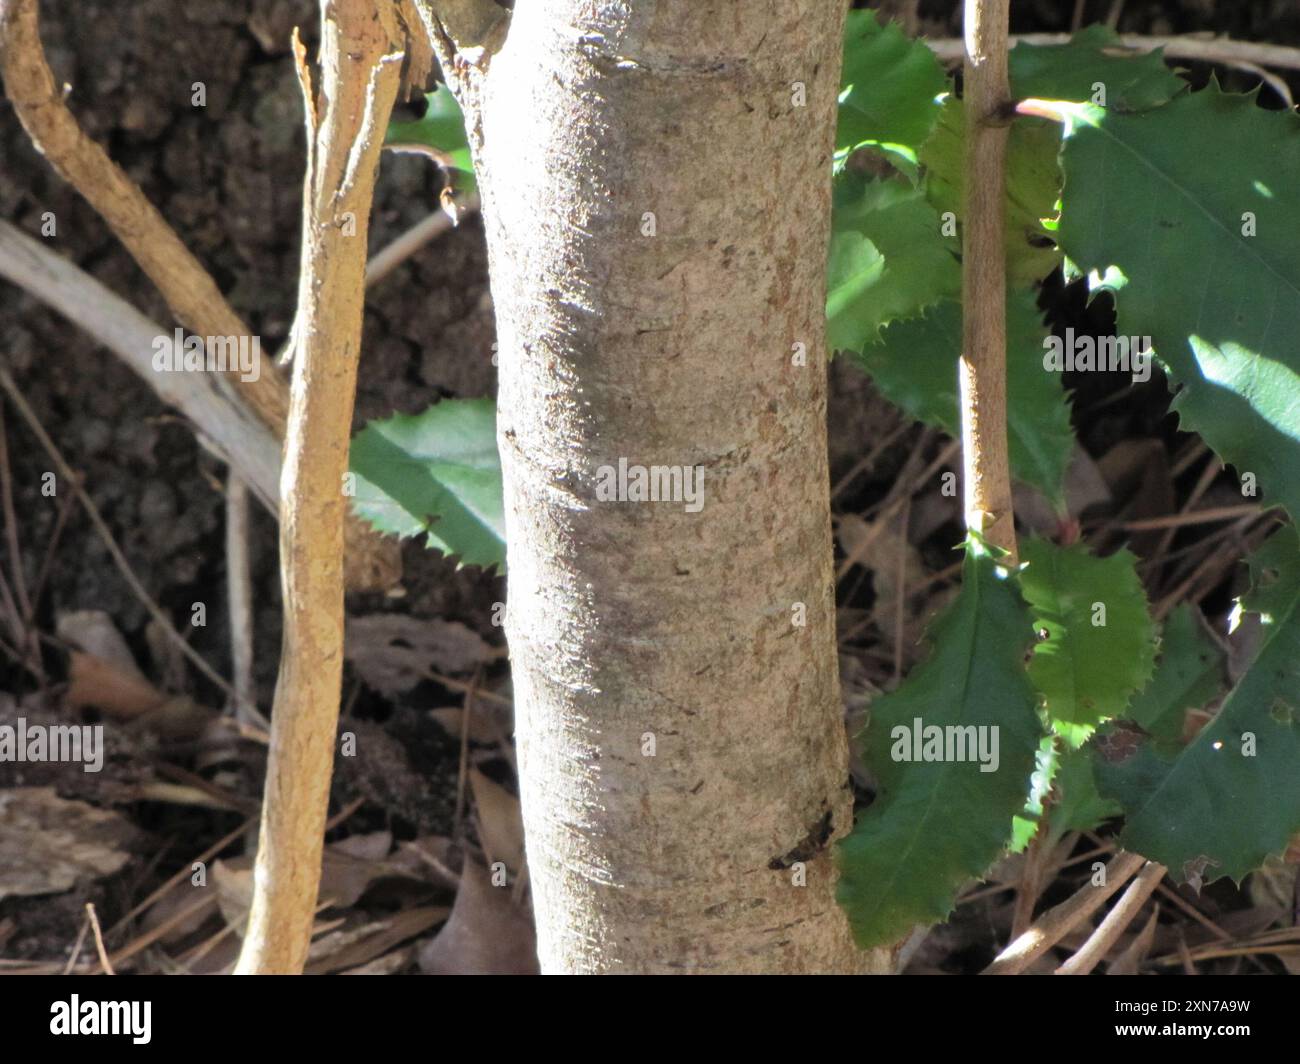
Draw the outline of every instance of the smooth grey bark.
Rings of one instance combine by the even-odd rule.
[[[514,680],[522,799],[541,964],[546,972],[843,972],[885,969],[886,952],[858,953],[833,896],[832,842],[852,826],[846,743],[838,683],[826,440],[825,258],[830,214],[830,172],[844,5],[826,0],[523,0],[505,25],[466,40],[450,21],[429,23],[445,69],[467,111],[486,220],[500,353],[498,436],[505,481],[509,576],[507,626]],[[692,514],[682,502],[602,501],[602,470],[620,463],[703,468],[704,506]]]

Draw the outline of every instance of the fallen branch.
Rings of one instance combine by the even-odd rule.
[[[220,457],[242,481],[249,485],[272,513],[278,512],[280,445],[274,434],[243,405],[225,376],[206,373],[157,373],[152,370],[153,338],[165,334],[165,329],[66,259],[8,223],[0,219],[0,276],[29,292],[106,346],[166,403],[181,412],[194,425],[202,441]]]
[[[981,974],[986,975],[1013,975],[1021,973],[1068,934],[1086,920],[1110,897],[1116,892],[1147,862],[1142,856],[1121,851],[1105,867],[1105,883],[1100,886],[1086,885],[1068,899],[1042,914],[1032,927],[1012,941]]]
[[[343,492],[362,326],[368,221],[381,142],[399,85],[404,35],[393,8],[366,0],[321,0],[320,94],[314,99],[302,44],[295,32],[294,47],[307,117],[307,162],[304,186],[303,249],[294,333],[294,371],[282,482],[281,569],[284,606],[284,637],[277,685],[249,923],[236,974],[297,974],[303,971],[312,934],[340,700],[343,654],[343,584],[341,562],[346,499]]]
[[[1055,971],[1055,975],[1087,975],[1102,960],[1119,937],[1137,915],[1142,906],[1159,885],[1166,872],[1164,865],[1148,861],[1139,874],[1131,883],[1120,900],[1079,950]]]

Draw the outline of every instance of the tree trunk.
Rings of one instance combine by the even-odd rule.
[[[467,50],[445,19],[434,35],[467,112],[485,210],[500,348],[499,441],[505,480],[509,576],[507,626],[514,679],[522,798],[541,964],[547,972],[844,972],[883,969],[887,954],[856,952],[834,896],[832,843],[852,825],[846,743],[838,683],[825,421],[824,278],[843,5],[825,0],[550,0],[520,5],[483,53]],[[703,470],[703,501],[609,501],[620,465],[684,467],[686,493]],[[447,64],[455,40],[462,59]]]

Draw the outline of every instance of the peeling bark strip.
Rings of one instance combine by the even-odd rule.
[[[554,0],[516,5],[508,27],[469,33],[433,19],[434,40],[468,115],[486,218],[500,346],[499,441],[504,469],[509,557],[508,617],[528,858],[543,971],[553,972],[848,972],[886,965],[886,954],[858,954],[834,898],[830,841],[851,826],[846,742],[838,687],[825,419],[825,256],[843,5],[819,0]],[[704,507],[599,500],[599,470],[625,461],[705,470]],[[772,867],[807,849],[802,868]],[[806,365],[792,364],[793,345],[806,344]],[[806,626],[792,624],[796,603],[806,604]]]
[[[285,616],[281,665],[277,681],[250,920],[236,971],[240,974],[299,974],[305,963],[316,905],[339,705],[343,652],[343,534],[346,499],[343,494],[361,334],[369,211],[380,147],[400,80],[402,37],[393,8],[367,0],[322,0],[321,93],[314,100],[301,41],[293,38],[307,115],[307,170],[304,186],[303,252],[295,327],[296,352],[281,488],[281,569]]]

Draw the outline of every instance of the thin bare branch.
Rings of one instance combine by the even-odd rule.
[[[87,903],[85,907],[92,930],[101,969],[104,974],[113,975],[115,972],[106,951],[98,918],[93,903]]]
[[[1086,885],[1068,899],[1044,913],[1026,932],[1014,939],[981,974],[988,975],[1018,975],[1087,919],[1147,862],[1141,855],[1120,852],[1105,867],[1105,881],[1101,886]]]
[[[1152,36],[1126,34],[1119,37],[1118,47],[1128,50],[1146,52],[1162,49],[1167,58],[1233,65],[1247,64],[1300,71],[1300,48],[1257,42],[1240,41],[1225,37],[1213,37],[1196,35]],[[956,37],[924,41],[943,62],[956,62],[964,57],[964,42]],[[1010,38],[1011,44],[1060,45],[1069,43],[1070,35],[1062,33],[1021,34]]]
[[[227,578],[227,594],[230,624],[232,680],[236,695],[233,707],[237,718],[247,723],[253,723],[248,708],[255,706],[252,586],[249,550],[249,499],[247,486],[236,476],[231,476],[226,484],[225,535]]]
[[[1106,955],[1124,930],[1131,923],[1166,873],[1165,866],[1148,861],[1136,878],[1132,881],[1120,900],[1079,950],[1053,973],[1059,975],[1085,975],[1091,972]]]
[[[373,255],[367,266],[365,281],[367,288],[375,285],[420,249],[453,228],[455,224],[445,210],[441,209],[432,213]],[[478,209],[478,197],[471,194],[460,207],[463,216]]]
[[[1010,96],[1007,68],[1008,0],[965,0],[965,31],[966,49],[964,86],[966,123],[962,282],[963,290],[963,353],[959,364],[966,527],[981,532],[990,543],[1008,553],[1008,563],[1015,565],[1017,550],[1008,455],[1006,391],[1005,168]]]
[[[249,923],[236,970],[238,974],[299,974],[304,968],[313,928],[340,700],[343,653],[343,547],[346,498],[343,492],[361,336],[368,223],[380,145],[399,86],[404,35],[393,8],[363,0],[321,0],[320,94],[313,96],[303,46],[295,33],[294,45],[308,123],[302,254],[295,332],[294,374],[282,480],[281,569],[285,618]]]

